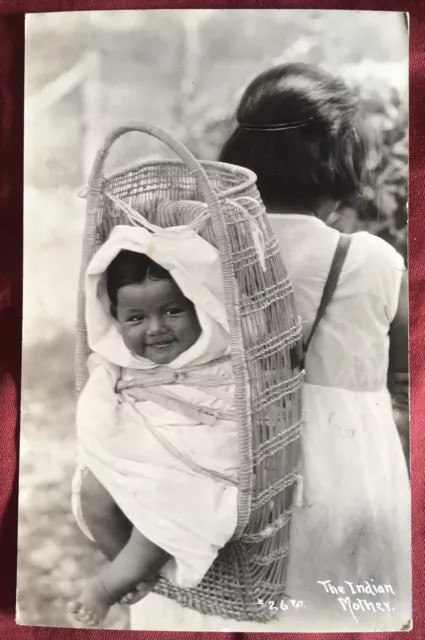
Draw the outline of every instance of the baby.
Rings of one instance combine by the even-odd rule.
[[[232,537],[237,520],[238,431],[234,411],[234,385],[229,350],[229,337],[223,300],[220,265],[217,250],[192,231],[181,234],[174,229],[163,230],[158,236],[136,227],[116,227],[89,265],[86,284],[86,317],[89,343],[93,353],[89,360],[90,377],[78,403],[77,420],[80,463],[75,482],[74,511],[81,528],[96,541],[111,561],[87,585],[77,600],[70,604],[70,613],[80,623],[90,626],[101,625],[111,605],[120,601],[129,604],[149,593],[161,574],[180,587],[194,587],[202,580],[220,549]],[[100,525],[81,509],[81,502],[91,504],[101,495],[103,499],[97,505],[105,515]],[[114,551],[107,549],[107,531],[116,531]],[[158,262],[152,260],[146,253],[157,256]]]

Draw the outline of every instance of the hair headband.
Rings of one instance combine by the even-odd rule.
[[[298,121],[291,122],[279,124],[272,124],[268,125],[262,124],[253,124],[245,123],[237,121],[240,128],[250,131],[281,131],[299,128],[307,126],[315,118],[310,116],[310,118]]]

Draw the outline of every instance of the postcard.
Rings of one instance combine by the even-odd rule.
[[[411,630],[411,596],[407,203],[408,165],[408,17],[396,12],[297,10],[143,10],[31,14],[26,17],[23,368],[20,452],[17,623],[34,626],[178,631],[353,632]]]

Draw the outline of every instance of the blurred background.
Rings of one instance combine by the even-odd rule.
[[[70,487],[75,455],[74,416],[74,340],[78,271],[86,202],[77,195],[86,184],[95,153],[112,128],[132,120],[147,121],[163,127],[187,145],[200,159],[216,159],[222,145],[235,126],[233,115],[240,94],[255,75],[274,64],[289,61],[314,62],[343,77],[359,93],[379,147],[369,160],[370,171],[377,175],[376,188],[353,201],[342,203],[333,223],[346,233],[365,228],[388,241],[407,258],[408,92],[408,40],[405,14],[347,11],[256,10],[131,11],[28,15],[26,27],[24,334],[23,363],[23,409],[21,439],[18,582],[18,614],[21,624],[67,626],[64,612],[67,600],[79,592],[85,577],[93,572],[102,559],[79,531],[70,512]],[[133,134],[117,142],[108,161],[110,170],[143,159],[169,157],[167,150],[150,137]],[[127,611],[115,606],[107,626],[126,629]]]

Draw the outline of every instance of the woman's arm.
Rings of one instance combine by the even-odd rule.
[[[409,462],[410,441],[409,436],[409,385],[408,328],[408,287],[407,272],[405,272],[402,279],[397,312],[390,327],[390,356],[388,378],[389,389],[392,396],[396,423],[400,436],[407,461]]]

